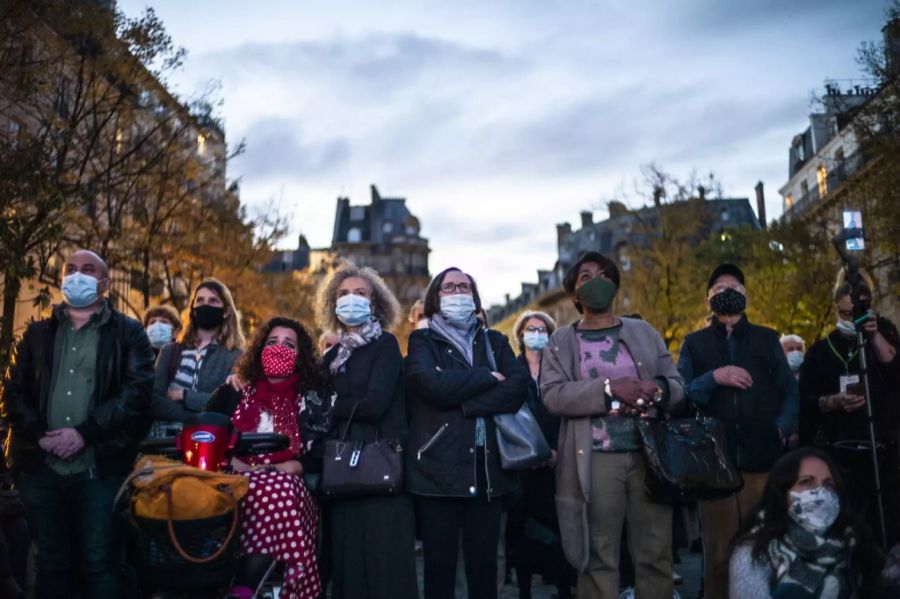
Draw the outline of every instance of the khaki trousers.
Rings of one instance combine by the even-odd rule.
[[[753,512],[761,499],[768,477],[768,473],[758,473],[742,472],[744,487],[738,494],[718,500],[698,502],[703,550],[704,575],[704,599],[727,599],[728,591],[728,570],[729,548],[740,527],[749,519],[753,517]]]
[[[590,550],[588,571],[578,575],[578,599],[617,599],[619,595],[619,553],[623,522],[627,518],[628,541],[636,571],[636,599],[671,599],[673,592],[672,569],[672,506],[651,503],[644,490],[646,460],[641,452],[615,453],[593,452],[591,463],[591,483],[589,508]]]

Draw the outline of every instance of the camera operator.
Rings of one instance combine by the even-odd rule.
[[[898,444],[900,437],[900,370],[897,358],[897,349],[900,344],[897,328],[890,320],[879,316],[869,308],[872,295],[872,281],[865,275],[859,289],[860,306],[854,307],[851,284],[840,281],[834,293],[835,329],[811,346],[800,369],[799,380],[801,399],[801,443],[823,446],[847,472],[851,503],[857,511],[864,514],[873,530],[879,530],[872,460],[863,383],[861,376],[856,323],[860,325],[864,333],[870,390],[886,523],[888,548],[900,540],[900,482]]]

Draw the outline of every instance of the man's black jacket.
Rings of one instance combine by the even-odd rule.
[[[110,318],[100,326],[92,406],[88,419],[76,428],[88,446],[93,447],[98,471],[102,474],[122,474],[130,471],[140,443],[147,434],[150,423],[146,413],[150,402],[154,371],[154,354],[141,323],[118,312],[110,306]],[[10,426],[9,445],[10,466],[17,471],[36,471],[43,464],[46,454],[37,444],[48,430],[48,407],[55,365],[59,364],[59,349],[56,342],[56,333],[60,322],[55,313],[49,318],[30,324],[17,346],[15,358],[4,387],[3,404],[5,414]]]

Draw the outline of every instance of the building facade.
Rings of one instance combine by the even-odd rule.
[[[568,221],[557,225],[557,261],[551,270],[538,270],[537,283],[522,282],[521,294],[515,297],[507,295],[504,304],[489,308],[488,316],[491,323],[501,322],[529,307],[549,312],[559,323],[577,320],[577,313],[562,290],[563,278],[567,269],[586,251],[598,251],[614,259],[622,272],[628,272],[632,266],[629,249],[646,245],[649,231],[654,230],[659,222],[659,207],[646,206],[636,210],[629,209],[622,202],[610,201],[608,205],[609,218],[595,222],[591,211],[581,211],[580,216],[580,229],[574,230]],[[754,213],[748,198],[704,198],[702,187],[700,199],[710,214],[709,228],[698,232],[698,237],[704,238],[729,228],[749,226],[758,230],[762,225]]]
[[[267,272],[303,271],[319,275],[327,274],[345,262],[350,262],[360,267],[371,267],[384,278],[403,306],[407,306],[423,296],[430,279],[428,264],[429,248],[427,239],[421,236],[421,221],[408,210],[405,197],[382,197],[375,185],[370,186],[370,203],[366,205],[352,205],[348,197],[337,198],[331,245],[327,248],[311,249],[304,235],[300,236],[297,249],[275,252],[272,259],[263,270]]]

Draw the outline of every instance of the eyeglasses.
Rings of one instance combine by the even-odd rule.
[[[548,329],[544,326],[529,326],[525,328],[525,331],[531,333],[547,333]]]
[[[447,282],[442,284],[440,287],[440,292],[447,294],[461,293],[465,294],[472,293],[473,289],[471,284],[466,282],[458,283]]]

